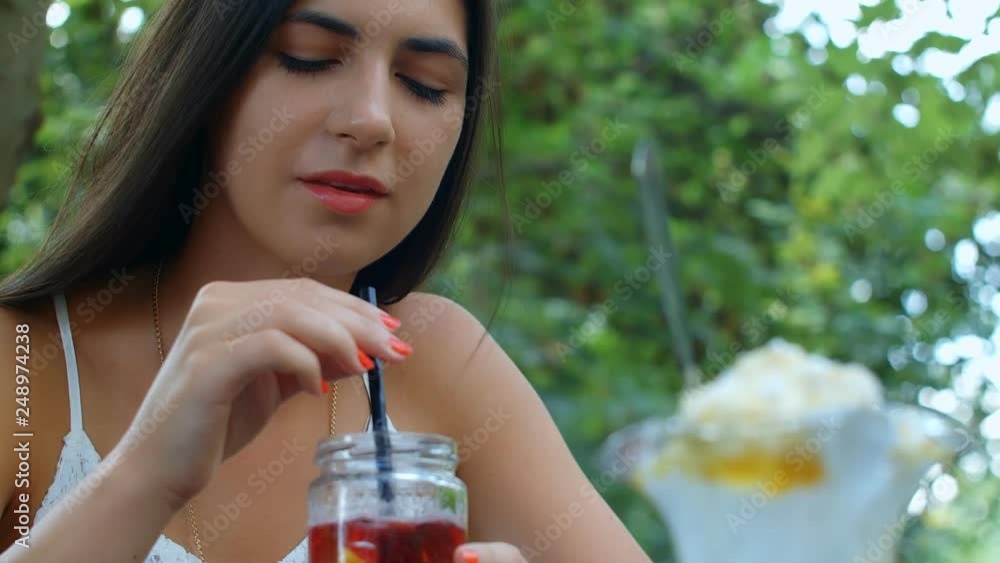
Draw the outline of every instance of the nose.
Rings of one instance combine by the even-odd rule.
[[[333,94],[337,99],[327,121],[328,130],[340,141],[349,144],[357,150],[369,150],[391,144],[395,138],[390,99],[391,93],[387,69],[381,68],[381,65],[373,64],[350,75]]]

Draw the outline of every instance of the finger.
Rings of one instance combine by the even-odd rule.
[[[308,394],[315,394],[313,388],[306,388],[302,386],[295,374],[275,372],[275,379],[277,386],[279,398],[279,403],[282,403],[289,399],[300,392],[304,392]],[[325,393],[329,389],[329,385],[321,389]]]
[[[288,280],[283,280],[291,289],[291,293],[307,300],[317,298],[327,302],[345,307],[375,322],[381,323],[381,315],[385,313],[377,306],[369,303],[364,299],[346,292],[335,289],[308,277]]]
[[[393,340],[398,340],[387,324],[380,319],[373,320],[369,315],[362,314],[350,308],[328,302],[317,298],[310,303],[302,303],[301,306],[313,310],[330,318],[336,319],[350,332],[359,347],[371,357],[376,357],[393,361],[402,361],[408,354],[408,348]]]
[[[325,360],[323,367],[328,368],[332,365],[336,373],[324,373],[327,379],[357,375],[367,370],[357,352],[358,346],[352,334],[336,319],[320,313],[314,309],[303,305],[296,300],[288,299],[275,307],[268,316],[260,315],[254,317],[253,330],[257,332],[273,329],[283,331],[309,348]],[[235,355],[241,354],[248,342],[246,338],[232,338],[233,329],[229,329],[224,338],[228,349]],[[230,327],[235,327],[246,322],[247,314],[242,314],[224,321]]]
[[[496,542],[494,543],[468,543],[461,546],[456,550],[454,557],[454,563],[528,563],[520,551],[512,544]]]
[[[217,378],[204,378],[217,380],[224,398],[232,401],[261,371],[273,371],[281,375],[294,377],[302,389],[308,390],[314,394],[322,394],[321,371],[320,361],[315,352],[292,336],[280,330],[269,328],[250,334],[242,339],[237,352],[224,359],[225,352],[218,351],[210,361],[215,362],[231,360],[231,369],[227,370],[229,377]]]

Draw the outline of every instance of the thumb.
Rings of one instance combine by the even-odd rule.
[[[505,543],[468,543],[460,547],[456,552],[454,558],[454,563],[527,563],[525,559],[517,548],[512,545]]]

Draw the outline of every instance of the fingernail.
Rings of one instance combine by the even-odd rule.
[[[373,360],[362,350],[359,347],[357,350],[357,358],[367,372],[374,369],[375,365]]]
[[[384,325],[391,330],[397,330],[401,325],[401,321],[398,319],[386,313],[381,313],[380,315]]]
[[[470,549],[462,549],[461,553],[464,563],[479,563],[479,559],[477,553]]]
[[[321,385],[322,391],[324,394],[328,394],[330,390],[330,388],[326,380],[321,380]]]
[[[411,345],[395,337],[390,337],[390,346],[392,350],[399,354],[403,356],[408,356],[413,350]]]

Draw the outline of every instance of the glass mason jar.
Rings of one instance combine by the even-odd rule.
[[[360,433],[337,436],[319,442],[315,459],[321,474],[309,486],[308,513],[310,563],[452,563],[455,549],[466,541],[467,519],[467,487],[455,474],[458,460],[456,443],[449,437],[433,434],[411,433],[392,433],[388,435],[388,468],[376,458],[375,433]]]

